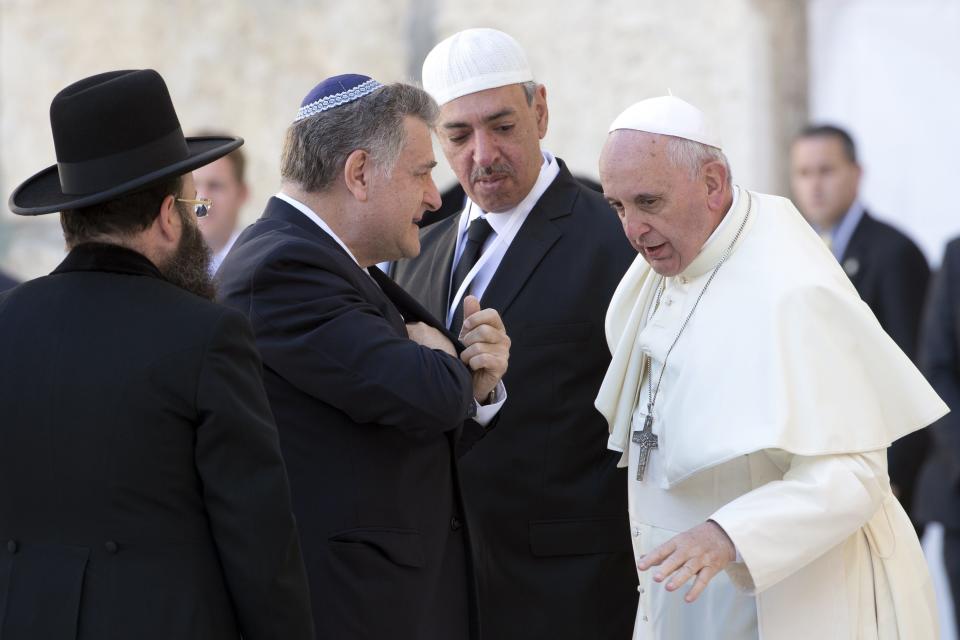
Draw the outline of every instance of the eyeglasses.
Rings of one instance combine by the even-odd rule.
[[[206,217],[213,205],[213,201],[207,198],[191,199],[185,199],[177,198],[175,202],[181,202],[186,204],[193,205],[193,210],[197,218],[201,218]]]

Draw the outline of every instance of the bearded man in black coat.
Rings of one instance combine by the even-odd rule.
[[[154,70],[101,73],[68,86],[53,99],[51,118],[58,163],[23,183],[9,199],[13,212],[29,216],[59,211],[69,254],[56,271],[0,295],[0,582],[0,635],[4,640],[109,638],[225,640],[313,638],[308,589],[276,430],[262,383],[261,366],[247,321],[238,313],[215,304],[207,271],[209,256],[195,219],[212,205],[197,199],[190,171],[241,146],[241,138],[184,138],[164,81]]]

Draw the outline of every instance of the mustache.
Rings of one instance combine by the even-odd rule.
[[[471,171],[470,178],[471,183],[475,182],[483,178],[502,177],[512,177],[516,174],[513,168],[509,163],[503,162],[498,162],[485,167],[477,167]]]

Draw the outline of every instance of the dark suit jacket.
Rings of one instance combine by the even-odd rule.
[[[158,639],[235,640],[313,637],[308,590],[276,431],[261,380],[261,369],[247,321],[239,314],[199,298],[165,281],[152,263],[138,253],[107,245],[83,245],[73,250],[55,272],[0,295],[0,639]]]
[[[2,272],[0,272],[0,292],[5,291],[14,287],[20,283]]]
[[[474,407],[470,372],[457,358],[420,346],[408,338],[400,306],[407,314],[406,320],[433,322],[416,302],[380,274],[384,290],[376,284],[326,232],[286,202],[273,197],[261,218],[240,236],[218,272],[223,302],[249,315],[264,362],[266,387],[278,425],[310,580],[318,638],[340,640],[373,638],[454,640],[467,636],[470,578],[452,440]]]
[[[916,362],[919,330],[924,301],[930,277],[929,267],[923,254],[914,242],[895,228],[865,213],[857,226],[841,259],[841,263],[860,295],[877,317],[881,325],[907,355]],[[900,500],[907,512],[913,515],[912,502],[918,472],[928,449],[929,435],[924,428],[897,441],[888,450],[889,473],[892,483],[898,488]]]
[[[960,237],[948,243],[940,270],[934,279],[925,312],[920,348],[920,366],[930,382],[952,411],[930,428],[932,439],[930,454],[921,471],[915,500],[917,517],[922,522],[937,521],[952,529],[960,529]]]
[[[496,427],[460,461],[465,497],[476,543],[482,626],[486,638],[616,639],[625,640],[631,636],[638,595],[627,510],[625,470],[615,468],[619,455],[607,450],[608,426],[592,405],[610,358],[604,335],[604,317],[612,292],[636,254],[625,239],[619,220],[601,196],[577,183],[562,163],[560,173],[535,206],[506,253],[480,303],[499,310],[512,341],[510,364],[504,380],[509,395]],[[443,318],[459,217],[453,216],[421,231],[422,252],[417,259],[397,263],[395,279],[437,315]],[[467,432],[465,448],[473,442]]]

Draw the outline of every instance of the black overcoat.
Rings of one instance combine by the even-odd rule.
[[[248,323],[241,314],[197,297],[165,281],[151,262],[136,252],[110,245],[79,245],[51,275],[32,280],[0,296],[0,637],[4,640],[157,640],[184,639],[211,640],[312,638],[308,590],[277,434],[261,379],[261,367]]]

